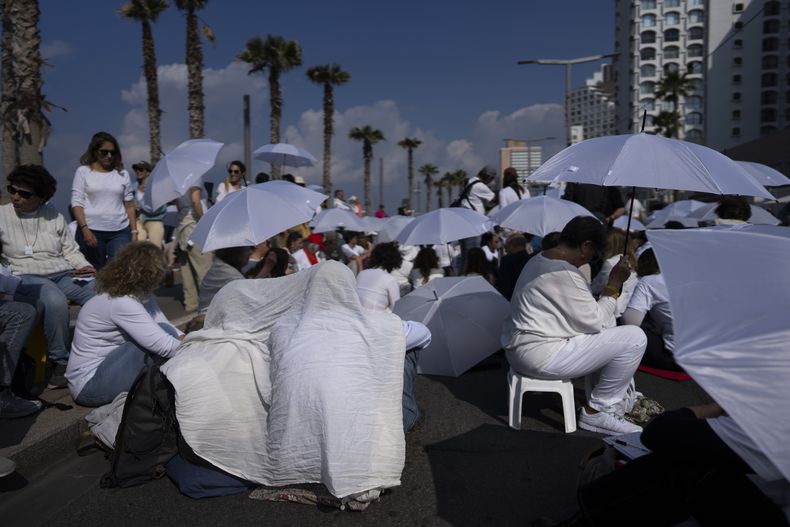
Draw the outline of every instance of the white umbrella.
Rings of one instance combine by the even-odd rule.
[[[772,200],[776,199],[742,167],[726,156],[707,147],[688,142],[650,134],[633,134],[608,136],[589,139],[567,147],[538,168],[527,180],[538,181],[554,180],[608,186],[637,187],[682,190],[727,195],[757,196]]]
[[[409,216],[396,215],[385,219],[385,224],[378,230],[378,242],[385,243],[396,241],[396,237],[398,236],[405,226],[412,222],[416,218]]]
[[[271,181],[253,185],[227,195],[222,201],[213,207],[200,219],[191,236],[191,240],[198,244],[206,252],[227,247],[250,246],[255,245],[289,228],[309,221],[322,201],[327,197],[324,195],[285,181]]]
[[[490,230],[492,225],[489,218],[475,211],[460,207],[455,208],[442,208],[423,214],[403,228],[395,240],[404,245],[427,245],[442,244],[480,235]]]
[[[654,211],[650,218],[651,222],[648,226],[648,228],[653,228],[652,226],[654,222],[661,226],[667,221],[669,217],[686,217],[693,211],[705,205],[705,203],[697,200],[678,200],[667,205],[661,209]]]
[[[324,189],[322,185],[312,184],[310,184],[305,187],[316,192],[323,193]]]
[[[366,216],[359,218],[360,222],[365,226],[365,232],[378,233],[381,228],[385,226],[385,220],[382,218],[378,218],[371,216]]]
[[[747,223],[761,225],[779,225],[781,222],[768,211],[758,206],[750,205],[751,212],[751,216]],[[718,217],[715,211],[719,203],[711,203],[697,209],[690,213],[687,217],[703,221],[714,222]]]
[[[182,196],[192,187],[200,184],[200,177],[214,166],[218,152],[224,144],[210,139],[194,139],[183,142],[157,162],[149,178],[144,195],[144,203],[154,209]]]
[[[612,224],[613,227],[619,229],[624,230],[628,229],[628,219],[627,215],[623,215],[614,220]],[[637,219],[632,218],[630,222],[630,232],[638,232],[645,231],[646,229],[645,225]]]
[[[365,231],[365,226],[357,215],[347,210],[336,208],[324,209],[316,215],[310,223],[310,225],[315,233],[331,232],[341,228],[352,231]]]
[[[414,290],[396,303],[393,312],[405,320],[421,321],[431,330],[432,340],[430,345],[419,353],[418,372],[428,374],[458,376],[499,349],[502,323],[510,314],[510,303],[480,276],[438,278]]]
[[[676,216],[670,216],[660,219],[654,219],[646,225],[647,229],[664,229],[667,222],[673,221],[682,224],[684,228],[697,228],[699,224],[698,220],[695,218]]]
[[[254,158],[274,165],[296,167],[312,166],[316,161],[314,157],[307,151],[290,144],[284,143],[277,143],[275,144],[266,144],[255,150],[253,153]]]
[[[552,232],[560,232],[571,219],[578,216],[594,216],[589,210],[571,201],[553,198],[548,196],[540,196],[517,201],[508,205],[491,216],[491,221],[502,227],[543,237]]]
[[[790,228],[747,225],[738,227],[667,231],[649,231],[648,237],[655,251],[668,289],[674,327],[676,360],[724,409],[771,460],[786,478],[790,480],[790,450],[787,445],[790,429],[787,408],[790,401],[790,325],[786,316],[790,309],[790,274],[782,263],[790,260]]]
[[[780,172],[769,166],[759,163],[740,161],[735,161],[755,178],[758,182],[764,186],[779,186],[790,185],[790,179]]]

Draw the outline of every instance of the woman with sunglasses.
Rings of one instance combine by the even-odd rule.
[[[137,238],[134,192],[128,172],[123,169],[122,156],[117,140],[111,135],[105,132],[98,132],[93,136],[87,149],[80,159],[81,166],[77,170],[73,179],[71,204],[77,223],[76,239],[82,251],[95,268],[99,269],[124,245]]]
[[[246,177],[246,167],[241,161],[235,160],[230,163],[228,170],[228,175],[223,183],[218,186],[215,202],[218,203],[228,194],[240,190],[246,186],[247,186]]]
[[[7,190],[12,202],[0,207],[0,243],[2,247],[2,257],[8,264],[14,274],[22,279],[15,292],[15,300],[26,302],[36,307],[42,321],[48,349],[48,360],[54,364],[54,373],[50,380],[51,387],[66,387],[64,375],[70,348],[69,317],[68,300],[82,305],[95,295],[94,284],[89,281],[96,272],[80,251],[71,235],[64,217],[54,207],[47,203],[55,193],[57,182],[44,167],[36,165],[23,165],[9,173]]]

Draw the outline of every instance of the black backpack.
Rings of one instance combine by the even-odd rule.
[[[114,451],[110,454],[111,470],[103,476],[100,483],[102,487],[129,487],[142,484],[165,476],[165,466],[170,459],[178,453],[178,438],[179,432],[175,412],[175,399],[173,386],[161,372],[157,364],[145,366],[130,388],[123,410],[122,419],[117,432]]]
[[[463,190],[457,199],[452,202],[449,206],[457,208],[462,206],[463,201],[466,200],[472,210],[476,210],[469,199],[469,194],[473,186],[478,183],[483,183],[482,181],[476,180],[468,184]]]

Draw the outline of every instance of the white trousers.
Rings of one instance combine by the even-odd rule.
[[[588,405],[595,410],[622,413],[616,407],[624,398],[630,382],[639,365],[647,345],[647,339],[642,329],[637,326],[620,326],[604,330],[600,334],[582,335],[572,338],[558,351],[551,357],[540,373],[542,378],[570,379],[595,374],[597,378],[589,397]]]

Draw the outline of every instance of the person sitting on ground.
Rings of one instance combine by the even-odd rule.
[[[255,183],[258,184],[264,183],[270,181],[270,175],[264,172],[259,172],[258,174],[257,172],[255,179]]]
[[[419,251],[417,247],[410,245],[398,245],[399,251],[402,257],[402,262],[399,268],[391,272],[398,282],[401,296],[404,296],[413,290],[410,280],[411,272],[413,271],[414,261]]]
[[[669,301],[668,291],[652,247],[648,246],[640,254],[637,266],[637,274],[639,278],[622,319],[625,324],[640,326],[645,331],[647,338],[647,347],[642,362],[645,366],[672,371],[684,371],[673,358],[674,342],[673,319]]]
[[[304,270],[318,263],[315,255],[308,251],[305,246],[305,240],[301,233],[297,232],[290,232],[287,237],[286,246],[291,256],[296,263],[296,270]]]
[[[444,276],[454,276],[453,260],[458,256],[459,252],[456,246],[448,243],[449,244],[438,244],[432,245],[438,259],[438,265],[444,272]]]
[[[248,262],[252,249],[247,246],[238,247],[225,248],[214,251],[214,260],[211,267],[204,277],[200,284],[199,293],[199,303],[198,314],[205,314],[211,301],[218,291],[228,283],[234,280],[245,279],[242,270]]]
[[[514,233],[507,238],[505,246],[507,254],[502,257],[498,274],[495,281],[495,288],[510,302],[517,281],[524,266],[532,255],[527,249],[529,242],[526,236],[520,233]]]
[[[719,205],[715,208],[715,213],[717,217],[716,222],[717,225],[729,225],[746,224],[751,216],[751,208],[747,200],[741,196],[725,196],[719,201]]]
[[[346,262],[355,274],[364,269],[364,260],[370,255],[371,247],[369,242],[366,242],[365,247],[359,245],[360,233],[351,231],[346,231],[346,243],[341,246],[341,252]]]
[[[499,263],[499,237],[493,232],[485,232],[481,237],[481,247],[485,253],[486,259],[489,265],[489,274],[495,277],[498,271]]]
[[[412,270],[409,276],[410,285],[415,289],[437,278],[444,277],[444,272],[440,267],[436,252],[431,246],[423,246],[419,251],[414,261]]]
[[[612,269],[622,257],[626,239],[625,231],[618,229],[611,229],[607,232],[606,239],[606,249],[603,256],[604,260],[601,269],[592,282],[591,289],[593,295],[599,296],[608,281],[609,275]],[[632,271],[628,278],[623,284],[623,288],[617,300],[618,307],[614,317],[610,322],[610,326],[616,325],[616,318],[619,318],[625,310],[633,292],[637,282],[637,274]],[[632,237],[629,244],[629,249],[626,254],[630,268],[636,268],[636,259],[631,248],[634,241]]]
[[[464,272],[464,276],[480,276],[492,284],[494,279],[490,273],[490,265],[483,250],[478,247],[472,247],[468,252],[466,256],[466,262]]]
[[[288,252],[284,249],[279,247],[275,247],[268,252],[265,258],[258,263],[247,275],[250,278],[276,278],[284,276],[291,273],[289,266],[290,256]]]
[[[362,306],[367,309],[382,310],[392,310],[395,304],[400,297],[400,291],[397,279],[389,273],[399,268],[402,262],[402,257],[396,244],[392,243],[383,243],[376,245],[371,254],[369,264],[369,268],[357,273],[357,289]]]
[[[166,359],[174,355],[184,336],[165,318],[152,293],[161,283],[165,273],[160,250],[149,242],[132,242],[121,249],[97,275],[96,284],[97,295],[84,305],[78,316],[66,375],[71,393],[77,403],[83,406],[96,407],[110,403],[120,392],[128,391],[144,365],[148,354],[154,354]]]
[[[542,238],[541,243],[541,250],[549,250],[558,246],[560,242],[561,232],[552,232],[547,234]]]
[[[255,246],[250,254],[248,261],[245,265],[242,271],[245,275],[257,265],[260,261],[264,259],[270,250],[270,245],[268,240],[263,241]]]
[[[629,423],[622,415],[631,409],[625,404],[626,394],[634,374],[644,353],[647,342],[644,332],[637,326],[606,327],[617,308],[617,300],[624,282],[630,274],[627,259],[621,259],[613,268],[599,300],[595,300],[579,267],[591,261],[606,245],[605,228],[596,218],[579,216],[570,221],[561,232],[560,244],[533,257],[526,264],[517,282],[511,303],[512,311],[503,328],[502,344],[512,369],[519,373],[541,379],[558,380],[571,379],[599,372],[600,376],[580,414],[579,425],[583,429],[610,434],[618,434],[641,431],[641,427]]]
[[[48,202],[55,194],[57,182],[44,167],[37,165],[21,165],[8,174],[8,188],[12,203],[0,206],[0,240],[2,257],[8,264],[13,274],[22,279],[15,291],[15,300],[28,303],[35,307],[42,322],[47,344],[48,360],[53,366],[53,373],[48,383],[54,388],[64,388],[66,384],[65,373],[71,341],[69,327],[69,300],[82,306],[95,295],[94,284],[77,278],[92,278],[95,271],[83,254],[69,231],[64,217]]]

